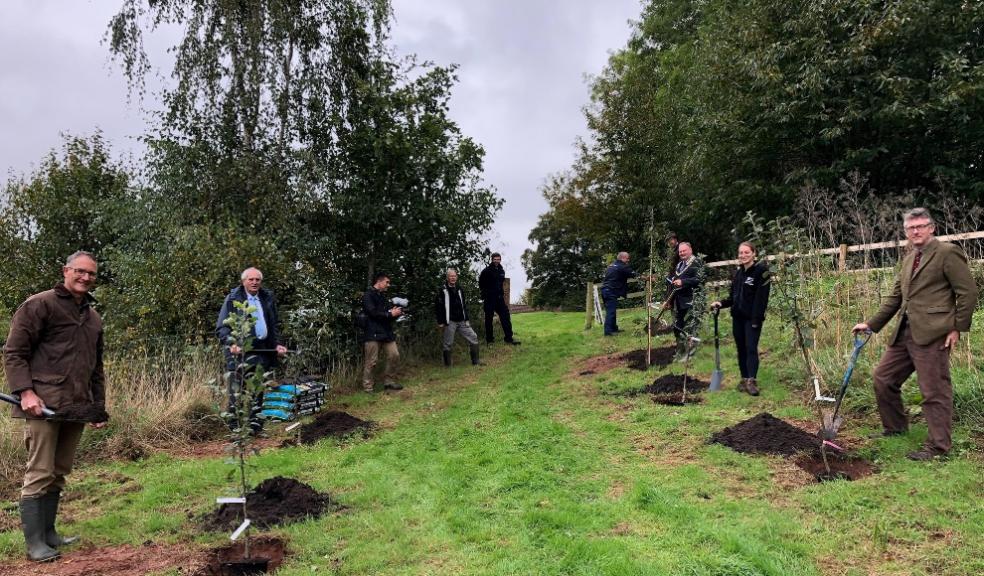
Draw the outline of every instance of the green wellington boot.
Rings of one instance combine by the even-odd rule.
[[[57,533],[55,526],[60,500],[60,491],[54,491],[46,494],[41,498],[45,522],[44,526],[45,530],[45,542],[50,546],[56,548],[73,544],[79,541],[79,536],[63,537]]]
[[[60,556],[59,552],[45,543],[45,515],[42,498],[25,498],[20,500],[20,510],[22,525],[28,556],[32,561],[41,562],[51,561]]]

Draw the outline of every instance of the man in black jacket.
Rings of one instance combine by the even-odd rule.
[[[513,335],[509,309],[504,297],[503,285],[505,278],[505,272],[501,264],[501,255],[497,253],[492,253],[491,262],[479,275],[479,286],[483,302],[486,341],[490,344],[494,342],[493,323],[494,313],[498,313],[503,330],[505,342],[512,345],[517,345],[521,342],[513,340]]]
[[[674,311],[674,334],[678,343],[674,361],[683,361],[693,356],[696,352],[699,340],[696,339],[700,326],[706,302],[704,283],[706,275],[703,261],[693,253],[692,246],[687,242],[683,242],[678,245],[678,251],[680,258],[673,275],[666,279],[672,288],[676,289],[672,303]]]
[[[473,365],[479,365],[479,355],[478,336],[470,325],[467,308],[463,291],[457,283],[458,275],[456,270],[452,268],[447,270],[446,281],[442,287],[437,293],[435,300],[435,315],[438,325],[443,331],[443,360],[445,366],[451,366],[451,354],[455,333],[460,332],[470,346],[471,361]]]
[[[399,390],[403,387],[394,381],[399,357],[393,326],[394,321],[403,314],[402,308],[391,304],[384,295],[390,284],[390,277],[384,273],[376,273],[373,278],[373,284],[364,292],[363,301],[364,328],[362,338],[364,352],[363,389],[367,392],[373,392],[374,388],[372,373],[378,359],[380,348],[386,354],[386,367],[384,377],[384,390]]]
[[[628,263],[630,259],[629,253],[623,251],[618,253],[616,259],[606,270],[601,291],[601,295],[605,305],[606,313],[604,328],[604,336],[611,336],[620,331],[617,325],[617,299],[626,297],[628,293],[627,283],[628,279],[636,277],[637,273],[629,267]]]
[[[251,366],[262,366],[264,370],[273,370],[278,366],[280,357],[286,354],[287,350],[281,343],[278,328],[278,315],[276,303],[273,293],[262,287],[263,276],[261,271],[253,266],[243,271],[241,275],[241,284],[235,288],[226,296],[218,316],[215,333],[224,348],[228,372],[235,372],[238,362],[244,362]],[[225,323],[229,315],[238,314],[234,302],[247,302],[256,309],[252,314],[255,320],[251,333],[253,339],[251,349],[243,355],[242,343],[229,340],[233,329]],[[259,432],[262,428],[262,421],[259,417],[262,406],[262,392],[255,396],[250,418],[250,426],[254,433]],[[243,382],[231,376],[227,383],[230,413],[234,412],[236,395],[242,391]],[[230,419],[230,426],[235,424]]]

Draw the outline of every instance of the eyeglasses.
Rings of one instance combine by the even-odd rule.
[[[87,276],[93,278],[93,279],[97,278],[97,272],[85,269],[72,267],[65,267],[68,269],[73,271],[77,276],[83,277]]]
[[[923,223],[925,224],[920,224],[904,226],[904,230],[907,232],[913,232],[919,230],[923,230],[933,226],[935,224],[929,223]]]

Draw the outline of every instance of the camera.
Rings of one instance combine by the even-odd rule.
[[[410,304],[408,299],[403,297],[394,297],[390,299],[390,303],[394,306],[401,308],[402,312],[401,316],[397,318],[396,322],[405,322],[409,320],[410,316]]]

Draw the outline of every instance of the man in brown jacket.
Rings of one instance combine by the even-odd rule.
[[[49,561],[59,556],[58,547],[74,542],[78,538],[63,538],[54,530],[61,490],[72,468],[75,454],[86,420],[96,427],[103,427],[106,422],[103,361],[103,328],[100,316],[92,307],[94,300],[88,293],[95,283],[98,267],[95,258],[87,252],[76,252],[68,258],[62,270],[64,280],[52,289],[31,296],[19,307],[13,316],[5,346],[4,367],[10,392],[20,397],[20,407],[13,410],[15,417],[26,418],[24,431],[27,459],[20,504],[21,519],[29,558],[36,561]],[[55,411],[53,419],[44,419],[42,411],[46,408]]]
[[[899,312],[900,319],[886,351],[874,373],[874,386],[884,437],[908,432],[908,421],[901,399],[901,385],[915,370],[919,388],[923,398],[922,411],[928,426],[928,437],[923,449],[907,454],[908,459],[929,460],[947,453],[951,447],[952,414],[953,408],[949,361],[950,352],[959,340],[961,332],[969,331],[978,296],[976,284],[970,270],[966,254],[957,245],[941,242],[934,238],[935,224],[929,212],[923,208],[917,208],[905,213],[903,220],[905,232],[911,249],[904,259],[892,293],[873,318],[854,327],[854,331],[872,330],[878,332]]]

